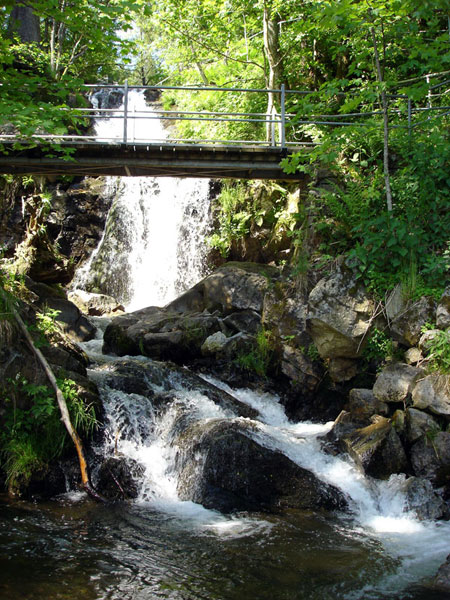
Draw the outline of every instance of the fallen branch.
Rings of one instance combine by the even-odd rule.
[[[36,347],[32,338],[24,322],[15,308],[11,306],[11,312],[30,348],[38,360],[46,374],[47,377],[56,394],[57,402],[61,415],[61,419],[75,446],[78,456],[82,485],[82,487],[90,497],[100,502],[107,502],[92,486],[88,474],[88,468],[81,439],[72,424],[69,413],[66,401],[62,392],[58,385],[56,378],[49,364],[40,350]]]

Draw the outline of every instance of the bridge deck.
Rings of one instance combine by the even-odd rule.
[[[65,145],[76,148],[71,161],[57,157],[37,146],[33,148],[15,151],[11,143],[2,143],[6,153],[0,153],[0,172],[13,174],[70,175],[96,176],[101,175],[192,177],[209,178],[268,179],[286,180],[299,178],[300,174],[290,175],[283,172],[279,165],[280,161],[288,154],[288,150],[275,147],[206,146],[189,144],[135,144],[90,142]]]

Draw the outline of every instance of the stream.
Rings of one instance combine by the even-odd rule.
[[[99,327],[97,339],[81,344],[92,360],[89,375],[98,385],[105,410],[105,442],[94,449],[99,458],[119,453],[142,467],[136,500],[98,506],[73,488],[54,500],[37,504],[0,497],[0,599],[5,600],[104,600],[150,600],[160,598],[179,600],[323,600],[386,599],[440,600],[444,597],[426,586],[450,551],[450,525],[446,522],[421,522],[406,507],[402,486],[405,476],[397,475],[384,482],[364,477],[348,457],[325,454],[319,437],[330,429],[331,423],[290,422],[277,395],[233,388],[205,375],[205,380],[258,412],[250,421],[218,405],[200,391],[185,388],[179,377],[168,378],[164,385],[151,384],[153,398],[169,390],[173,401],[165,410],[156,411],[150,396],[128,393],[110,384],[117,366],[129,360],[146,370],[151,361],[143,357],[114,357],[101,354],[102,335],[107,319],[94,319]],[[129,311],[153,304],[164,305],[204,276],[205,247],[203,241],[210,224],[207,182],[144,178],[110,178],[116,194],[104,236],[89,262],[76,275],[76,285],[88,288],[102,280],[105,293],[116,293]],[[277,514],[246,512],[223,514],[179,497],[177,458],[179,451],[177,431],[180,415],[194,425],[226,420],[245,423],[257,444],[285,454],[290,460],[342,491],[349,502],[349,512],[286,510]],[[130,101],[142,106],[143,94],[135,91]]]

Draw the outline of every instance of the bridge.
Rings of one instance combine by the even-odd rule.
[[[298,179],[299,175],[288,175],[281,170],[280,161],[289,154],[287,150],[271,147],[237,147],[222,145],[197,145],[164,143],[133,144],[92,142],[70,145],[75,148],[70,161],[53,156],[47,157],[40,146],[24,150],[13,150],[10,143],[6,145],[8,154],[0,155],[0,172],[15,174],[64,175],[96,176],[103,175],[192,177],[207,178],[268,179],[283,180]]]
[[[301,175],[284,173],[280,166],[280,161],[294,152],[305,151],[314,144],[304,126],[339,127],[352,125],[365,126],[364,120],[382,115],[380,108],[373,107],[361,113],[322,115],[301,119],[298,115],[287,112],[286,105],[293,106],[303,96],[315,93],[310,91],[275,89],[224,88],[212,86],[129,86],[126,81],[122,86],[97,84],[84,86],[93,103],[93,108],[61,109],[68,111],[68,121],[86,131],[85,135],[55,135],[50,132],[39,133],[23,141],[15,134],[0,133],[0,173],[20,174],[97,176],[101,175],[194,177],[252,179],[298,179]],[[177,93],[186,94],[202,94],[203,100],[210,94],[232,94],[237,106],[242,94],[260,97],[251,105],[265,108],[270,97],[274,108],[269,112],[238,112],[184,111],[177,106]],[[229,126],[232,133],[245,123],[246,139],[233,139],[233,135],[225,134],[223,139],[195,137],[178,138],[175,124],[189,121],[193,132],[197,124],[220,124],[221,132]],[[406,127],[410,136],[414,127],[421,124],[412,122],[413,113],[421,111],[448,110],[448,106],[431,107],[414,109],[409,98],[403,95],[394,95],[397,104],[390,113],[398,120],[391,127]],[[173,107],[165,109],[159,99],[162,92],[171,93]],[[116,104],[112,107],[103,105],[102,96],[106,95],[114,96]],[[405,101],[405,108],[401,110],[397,107],[400,99]],[[407,124],[399,123],[402,114],[407,116]],[[159,124],[149,132],[147,123]],[[136,93],[139,89],[141,102],[136,104]],[[69,159],[63,157],[66,149],[71,151]],[[431,91],[447,82],[430,87]],[[142,93],[149,99],[144,101]],[[337,92],[336,96],[347,94]],[[253,138],[248,132],[254,132]]]
[[[5,151],[0,154],[0,172],[13,174],[66,175],[96,176],[101,175],[142,176],[163,176],[252,179],[298,179],[298,175],[288,175],[280,168],[280,161],[299,146],[286,138],[291,116],[286,114],[286,91],[284,86],[276,90],[239,88],[163,86],[129,86],[126,81],[122,86],[101,84],[85,86],[94,106],[70,111],[70,119],[77,119],[87,131],[87,135],[69,135],[57,136],[47,132],[35,135],[31,145],[26,139],[18,148],[18,136],[0,134],[0,143]],[[260,105],[266,104],[269,94],[275,99],[279,109],[269,114],[236,112],[184,111],[176,108],[164,109],[158,100],[163,91],[190,93],[225,93],[263,95]],[[173,124],[184,121],[203,124],[219,123],[223,129],[231,125],[247,123],[247,131],[254,129],[257,136],[252,139],[197,139],[172,137],[177,131]],[[102,106],[102,96],[114,96],[117,104],[114,108]],[[136,104],[136,91],[142,92],[150,98],[149,102]],[[158,124],[149,134],[147,125],[151,120],[165,123],[165,132]],[[63,150],[70,148],[70,159],[64,158]]]

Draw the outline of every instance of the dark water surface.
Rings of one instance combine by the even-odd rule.
[[[380,542],[352,529],[351,524],[339,517],[294,511],[279,516],[243,515],[208,526],[198,520],[169,516],[147,506],[129,505],[99,506],[86,499],[75,503],[66,499],[39,505],[0,498],[0,599],[5,600],[69,599],[84,600],[104,599],[125,600],[146,600],[161,598],[181,600],[238,600],[245,599],[264,600],[384,598],[440,599],[444,597],[421,587],[400,592],[394,585],[400,561],[387,555]],[[386,577],[392,576],[387,583],[379,584]]]

